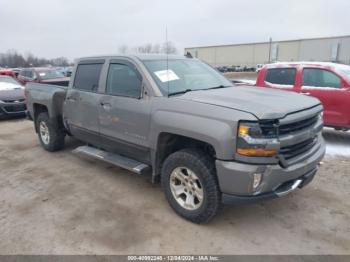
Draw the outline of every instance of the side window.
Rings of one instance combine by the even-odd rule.
[[[21,70],[19,74],[21,76],[25,77],[25,73],[26,71],[25,70]]]
[[[99,80],[103,64],[81,64],[79,65],[78,65],[75,77],[74,84],[74,88],[84,91],[92,92],[96,92],[98,88]]]
[[[139,75],[132,68],[127,65],[123,64],[110,64],[108,74],[107,82],[107,86],[106,90],[107,94],[119,96],[128,97],[139,98],[141,93],[142,80],[141,80]]]
[[[32,71],[27,71],[27,75],[25,75],[29,78],[33,79],[34,77],[34,72]]]
[[[341,86],[341,80],[338,76],[331,72],[326,70],[320,69],[305,68],[303,72],[303,86],[310,87],[323,87],[340,88]]]
[[[267,70],[266,79],[265,81],[270,83],[273,84],[283,85],[294,86],[295,82],[296,70],[295,68],[276,68],[272,69],[269,69]]]

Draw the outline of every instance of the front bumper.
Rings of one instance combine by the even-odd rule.
[[[317,168],[325,153],[325,144],[322,137],[320,143],[314,150],[309,152],[309,156],[301,161],[285,168],[284,168],[279,165],[255,165],[230,161],[226,161],[216,160],[216,167],[220,188],[223,194],[222,201],[228,203],[237,202],[250,202],[264,199],[268,199],[285,195],[283,192],[287,191],[288,193],[299,187],[304,186],[312,180],[317,170]],[[253,191],[253,175],[257,173],[262,174],[262,179],[260,185]],[[293,185],[299,180],[301,180],[297,186]]]
[[[294,180],[288,181],[279,186],[275,191],[251,196],[241,196],[222,193],[222,202],[226,204],[250,203],[254,203],[259,201],[272,199],[284,196],[292,192],[298,188],[302,188],[308,184],[312,181],[316,173],[318,168],[316,167],[315,169],[304,175]]]
[[[2,102],[1,104],[0,102],[0,117],[15,116],[25,116],[26,105],[25,102],[16,102],[6,103]]]

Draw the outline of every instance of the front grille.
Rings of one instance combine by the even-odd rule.
[[[315,126],[318,121],[318,115],[314,115],[314,116],[301,120],[286,124],[281,124],[278,120],[272,121],[264,121],[260,122],[260,126],[263,134],[266,138],[273,137],[278,137],[276,138],[282,137],[288,135],[293,135],[301,131],[314,129]],[[317,136],[310,138],[310,136],[306,135],[305,140],[297,144],[294,144],[289,146],[285,146],[280,149],[279,154],[284,157],[285,160],[289,160],[305,153],[311,149],[316,145],[317,141]]]
[[[282,135],[304,130],[311,127],[312,126],[318,121],[318,115],[313,116],[313,117],[299,121],[287,124],[283,124],[279,126],[279,134]]]
[[[304,141],[300,143],[284,147],[283,146],[280,150],[280,154],[283,155],[286,160],[288,160],[306,152],[312,148],[317,142],[317,137],[316,137]]]
[[[26,106],[25,104],[21,104],[19,105],[12,105],[6,106],[5,105],[4,110],[9,113],[13,113],[22,112],[26,110]]]
[[[311,127],[315,125],[318,120],[318,115],[316,115],[310,118],[298,121],[286,124],[279,124],[278,121],[261,121],[260,123],[260,127],[264,136],[267,138],[274,136],[281,135],[287,135],[294,132],[302,131]]]

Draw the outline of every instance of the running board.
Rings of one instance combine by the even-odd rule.
[[[139,174],[143,174],[148,171],[150,170],[150,166],[132,159],[122,156],[118,154],[112,153],[105,151],[89,146],[81,146],[73,150],[73,153],[81,155],[83,155],[95,158],[114,165],[128,170],[135,173]]]

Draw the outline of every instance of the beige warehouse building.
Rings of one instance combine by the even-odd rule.
[[[276,41],[256,43],[224,45],[201,47],[197,47],[185,48],[185,53],[189,52],[193,56],[205,61],[214,66],[243,66],[254,67],[258,64],[264,64],[269,62],[282,61],[313,61],[336,62],[347,64],[350,64],[350,35],[346,36],[330,37],[281,41]]]

